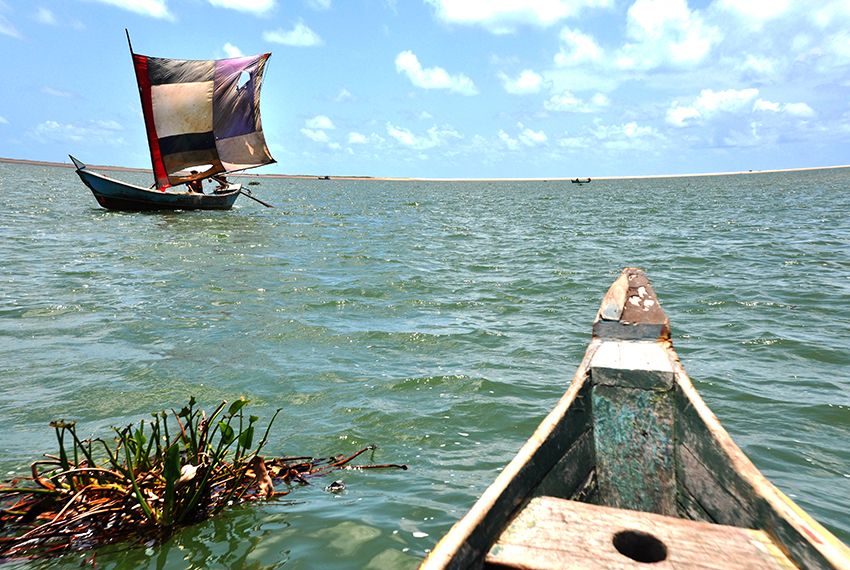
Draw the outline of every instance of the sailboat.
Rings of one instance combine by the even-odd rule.
[[[264,73],[270,53],[219,60],[184,60],[154,57],[134,53],[128,32],[127,36],[138,86],[155,181],[150,187],[137,186],[93,172],[81,161],[69,155],[82,182],[91,190],[99,205],[107,209],[131,211],[156,210],[229,210],[241,193],[267,206],[239,184],[228,183],[224,175],[276,162],[271,156],[263,134],[260,115],[260,93]],[[203,181],[214,178],[219,184],[214,190],[203,192]]]

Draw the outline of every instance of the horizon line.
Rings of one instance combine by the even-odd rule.
[[[587,177],[527,177],[505,178],[483,177],[466,178],[450,177],[410,177],[355,175],[282,174],[274,173],[255,174],[242,172],[229,174],[234,177],[300,179],[388,181],[456,182],[527,182],[568,182],[574,180],[613,180],[725,176],[795,172],[850,168],[850,164],[778,169],[750,170],[673,174],[626,175]],[[46,166],[68,168],[74,168],[74,163],[0,157],[0,163],[24,164],[38,166]],[[129,172],[152,173],[152,169],[146,168],[114,166],[110,165],[86,165],[96,169]]]

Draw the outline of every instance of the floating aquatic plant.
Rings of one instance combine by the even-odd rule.
[[[31,477],[14,479],[0,485],[0,558],[49,556],[125,540],[163,540],[179,527],[205,519],[234,504],[289,494],[292,484],[307,484],[310,477],[323,475],[342,468],[407,468],[397,464],[352,465],[351,460],[376,447],[369,445],[352,455],[317,458],[307,456],[264,458],[260,454],[267,443],[269,432],[280,410],[275,411],[258,443],[254,444],[259,417],[244,415],[245,399],[221,403],[209,414],[197,407],[194,397],[179,411],[152,413],[152,419],[116,429],[111,444],[100,438],[80,439],[74,422],[52,421],[58,444],[58,453],[31,463]]]

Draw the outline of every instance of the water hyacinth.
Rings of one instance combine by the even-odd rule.
[[[229,404],[222,402],[209,414],[197,407],[194,397],[179,411],[154,413],[149,421],[114,429],[116,435],[111,445],[101,438],[79,439],[75,422],[53,421],[59,452],[31,463],[31,476],[12,480],[0,485],[0,554],[3,558],[34,557],[60,554],[124,540],[163,540],[179,527],[205,519],[234,504],[289,494],[292,483],[307,484],[310,477],[325,474],[341,468],[407,468],[397,464],[351,466],[350,461],[376,446],[368,446],[352,455],[316,459],[308,456],[264,458],[260,453],[267,443],[269,432],[280,410],[275,411],[258,443],[254,444],[259,417],[244,414],[245,398]]]

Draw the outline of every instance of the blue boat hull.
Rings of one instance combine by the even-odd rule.
[[[182,210],[230,210],[241,192],[241,185],[231,185],[227,191],[210,194],[204,194],[185,192],[163,192],[140,187],[107,177],[87,170],[85,165],[74,159],[77,173],[85,185],[91,190],[99,205],[107,209],[129,211]]]

